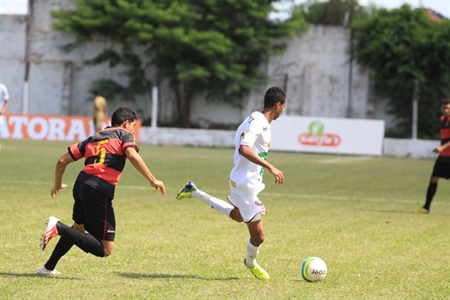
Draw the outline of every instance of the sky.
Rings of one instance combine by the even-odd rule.
[[[434,10],[446,17],[450,19],[450,0],[358,0],[360,5],[366,5],[373,4],[378,7],[382,7],[388,9],[393,9],[401,7],[404,4],[409,4],[412,8],[417,8],[421,6]],[[288,3],[293,1],[294,3],[299,4],[306,2],[308,0],[286,0],[276,6],[277,10],[278,9],[282,11],[277,15],[272,16],[282,19],[287,15],[284,11],[289,10],[289,5]]]
[[[413,7],[420,7],[421,5],[427,8],[433,9],[448,18],[450,18],[450,0],[359,0],[359,4],[364,5],[371,3],[375,4],[376,6],[383,7],[389,9],[397,8],[406,3],[411,5]],[[0,14],[27,14],[27,0],[0,0]],[[278,18],[285,18],[286,12],[289,8],[289,1],[281,1],[285,3],[279,4],[278,3],[277,8],[282,11],[278,14],[272,16]],[[292,0],[298,4],[305,2],[307,0]]]

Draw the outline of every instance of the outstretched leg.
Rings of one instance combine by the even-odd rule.
[[[56,265],[60,258],[66,254],[70,249],[74,244],[87,253],[91,253],[96,256],[100,257],[104,257],[107,252],[108,256],[112,250],[113,242],[106,242],[108,247],[107,250],[103,243],[90,234],[85,233],[84,224],[74,224],[71,228],[61,222],[55,217],[51,216],[48,220],[41,241],[41,249],[44,250],[51,239],[59,235],[62,236],[55,248],[46,264],[40,269],[38,273],[44,275],[55,274],[59,274],[59,272],[55,270]]]
[[[188,182],[182,190],[178,193],[177,198],[179,200],[185,199],[194,198],[201,200],[209,206],[219,212],[231,218],[231,214],[234,208],[234,206],[223,200],[214,197],[198,189],[193,182]]]

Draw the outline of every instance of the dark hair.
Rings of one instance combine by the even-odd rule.
[[[444,98],[442,101],[442,105],[446,105],[450,104],[450,98]]]
[[[132,109],[126,106],[122,106],[122,107],[117,108],[114,112],[111,119],[111,125],[114,126],[119,126],[121,125],[126,121],[132,122],[138,119],[135,111]]]
[[[273,107],[276,103],[280,102],[280,104],[284,104],[286,100],[286,95],[284,91],[281,88],[277,87],[270,87],[266,92],[264,98],[264,108],[269,108]]]

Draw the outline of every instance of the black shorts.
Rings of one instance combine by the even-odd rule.
[[[433,168],[432,177],[438,177],[448,179],[446,180],[450,179],[450,161],[445,161],[441,159],[437,159],[435,163]]]
[[[76,181],[73,190],[73,197],[75,201],[73,207],[73,213],[72,217],[74,222],[78,224],[84,224],[86,231],[93,235],[97,240],[114,241],[116,224],[114,210],[112,204],[112,199],[105,194],[82,182]]]

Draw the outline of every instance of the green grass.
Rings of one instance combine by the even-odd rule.
[[[141,145],[141,154],[154,174],[166,184],[168,195],[164,197],[150,187],[141,175],[128,163],[116,192],[114,203],[117,222],[116,246],[111,257],[99,259],[75,247],[58,263],[59,277],[42,277],[35,274],[48,258],[57,242],[52,240],[45,251],[39,250],[39,241],[47,216],[54,215],[71,225],[71,188],[83,162],[70,164],[63,180],[70,186],[54,199],[50,197],[55,163],[70,143],[3,140],[0,156],[0,295],[2,299],[286,299],[448,299],[450,294],[450,181],[441,180],[429,215],[415,215],[409,212],[422,205],[434,160],[424,160],[283,153],[269,153],[269,160],[285,173],[285,185],[277,186],[269,173],[265,174],[266,189],[259,195],[269,213],[263,217],[266,237],[257,261],[271,274],[271,282],[260,282],[242,265],[248,233],[245,225],[235,223],[197,200],[176,201],[174,197],[187,180],[192,180],[202,189],[222,199],[228,195],[228,176],[232,163],[233,149],[180,147],[156,147]],[[318,256],[328,264],[328,275],[324,281],[310,284],[302,280],[300,269],[302,261],[311,256]]]

